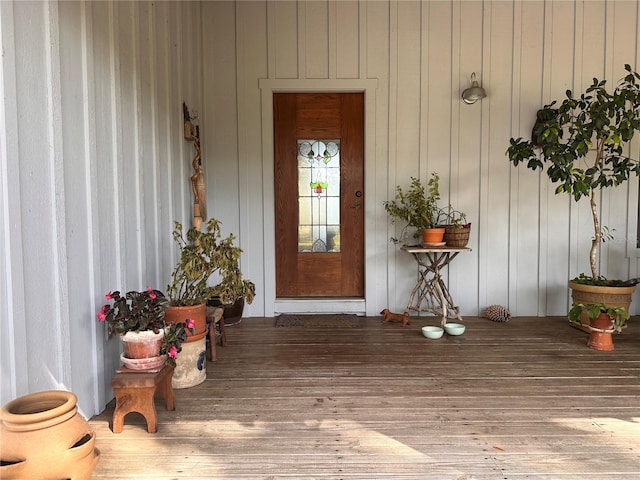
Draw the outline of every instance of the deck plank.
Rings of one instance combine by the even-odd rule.
[[[467,331],[461,336],[428,341],[420,334],[420,326],[438,323],[432,317],[418,317],[407,327],[382,323],[380,318],[368,318],[363,329],[275,328],[272,318],[248,319],[227,329],[228,347],[218,349],[218,361],[207,363],[207,380],[199,386],[174,391],[177,410],[168,412],[157,398],[158,433],[149,435],[141,415],[128,414],[122,434],[110,432],[113,402],[99,415],[90,420],[101,455],[93,479],[229,479],[252,478],[482,480],[515,479],[558,480],[640,479],[640,323],[636,317],[622,334],[614,337],[614,352],[596,352],[586,347],[587,335],[558,318],[514,318],[504,325],[479,318],[466,318]]]

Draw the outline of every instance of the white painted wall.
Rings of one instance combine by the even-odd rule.
[[[529,136],[536,109],[572,89],[583,89],[594,76],[614,81],[622,75],[624,62],[640,67],[638,1],[426,1],[0,2],[0,36],[4,53],[0,62],[0,204],[2,213],[0,315],[1,401],[49,387],[75,391],[85,416],[99,412],[112,397],[108,382],[118,361],[118,342],[106,339],[94,316],[107,290],[166,286],[175,256],[170,234],[173,219],[189,223],[191,197],[188,181],[193,150],[182,137],[182,100],[199,113],[210,214],[222,220],[224,232],[235,233],[243,250],[242,271],[257,284],[257,299],[245,310],[248,316],[272,315],[274,308],[273,161],[269,94],[280,89],[356,89],[366,91],[366,313],[375,316],[382,308],[403,309],[417,272],[411,258],[387,240],[395,233],[381,204],[413,175],[426,179],[433,170],[442,176],[444,197],[466,213],[473,224],[470,253],[459,256],[448,271],[449,286],[464,315],[476,315],[492,302],[508,306],[515,315],[564,315],[569,304],[566,279],[586,270],[590,235],[588,205],[573,205],[533,172],[512,168],[504,155],[510,136]],[[603,223],[616,229],[616,239],[603,245],[603,273],[611,278],[640,276],[635,238],[638,184],[634,182],[602,196]],[[475,71],[489,96],[471,107],[460,102],[460,92],[468,86],[470,73]],[[640,138],[630,148],[640,156]],[[640,302],[636,297],[632,311],[638,313]]]
[[[200,3],[184,2],[0,2],[0,26],[3,54],[0,64],[0,146],[1,264],[0,315],[1,403],[33,391],[62,388],[77,394],[81,410],[87,417],[101,411],[113,396],[108,382],[119,361],[119,340],[107,339],[103,327],[94,317],[109,290],[142,289],[150,285],[164,290],[175,258],[171,233],[174,219],[190,223],[190,176],[193,147],[183,139],[182,101],[195,108],[202,104],[202,62]]]
[[[427,179],[433,170],[441,173],[444,198],[466,213],[473,224],[470,253],[458,256],[447,273],[450,289],[465,315],[477,315],[489,304],[507,305],[515,315],[565,315],[569,304],[567,279],[587,270],[591,226],[587,204],[573,205],[568,198],[554,195],[554,188],[536,173],[511,167],[504,154],[511,136],[529,136],[537,108],[563,95],[567,88],[582,89],[596,76],[615,82],[624,72],[624,64],[638,65],[639,6],[637,2],[452,1],[398,2],[369,1],[311,2],[270,1],[266,2],[204,2],[203,17],[213,28],[203,28],[205,51],[204,85],[207,116],[225,131],[210,135],[206,144],[214,216],[223,217],[246,251],[242,270],[258,284],[258,298],[248,309],[251,315],[272,315],[275,309],[274,268],[272,114],[270,97],[274,91],[360,89],[368,96],[366,148],[366,314],[374,315],[385,307],[402,311],[417,274],[412,258],[386,240],[395,233],[381,204],[394,195],[395,185],[407,186],[412,175]],[[610,277],[626,278],[639,275],[636,240],[637,181],[603,195],[603,223],[617,229],[616,240],[603,246],[602,273]],[[459,100],[473,71],[489,93],[487,98],[470,107]],[[640,155],[638,138],[630,150]],[[235,94],[235,103],[219,90]]]

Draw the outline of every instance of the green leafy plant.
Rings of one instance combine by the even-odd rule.
[[[203,231],[192,227],[184,234],[182,225],[178,222],[174,222],[173,237],[180,249],[180,259],[171,276],[171,282],[167,288],[170,304],[174,306],[183,306],[203,304],[217,295],[225,303],[232,303],[237,299],[243,297],[249,304],[253,301],[255,294],[255,286],[251,281],[243,279],[239,266],[239,262],[242,249],[234,245],[235,236],[231,234],[226,237],[222,238],[220,221],[212,218],[207,222]],[[220,282],[214,286],[209,286],[208,282],[213,275],[220,277]]]
[[[165,316],[164,307],[168,304],[165,295],[161,292],[148,287],[146,291],[129,291],[123,297],[119,291],[108,292],[104,297],[114,303],[103,305],[97,316],[98,320],[107,323],[110,335],[151,330],[157,333],[165,327],[164,316]]]
[[[164,309],[169,304],[166,296],[160,291],[149,287],[143,291],[129,291],[124,296],[118,291],[108,292],[104,297],[113,303],[103,305],[97,315],[98,321],[107,323],[109,335],[123,335],[130,332],[152,331],[157,334],[163,329],[164,335],[160,353],[168,355],[167,363],[175,367],[175,359],[182,348],[181,344],[187,339],[187,330],[195,333],[193,320],[189,319],[185,322],[167,324],[164,319],[165,315]]]
[[[417,239],[422,229],[438,227],[446,217],[446,212],[437,205],[440,199],[439,186],[439,175],[433,172],[425,187],[418,178],[412,177],[410,186],[406,191],[397,185],[394,201],[384,201],[385,209],[394,222],[400,220],[405,223],[400,235],[401,239],[409,227],[417,230],[413,236]],[[395,243],[400,242],[398,238],[392,237],[391,240]]]
[[[589,254],[589,260],[592,280],[603,280],[599,275],[597,260],[599,247],[604,238],[610,238],[609,230],[600,226],[597,203],[598,193],[605,188],[617,186],[627,181],[632,174],[640,175],[640,163],[624,154],[624,147],[640,129],[640,75],[632,70],[629,65],[624,65],[628,74],[619,81],[613,92],[608,92],[605,87],[606,81],[594,78],[592,84],[579,96],[575,96],[571,90],[566,90],[566,98],[556,107],[556,100],[539,110],[530,141],[511,138],[507,153],[510,161],[515,167],[522,163],[532,170],[545,169],[550,182],[558,184],[555,193],[567,193],[577,202],[583,197],[589,197],[592,216],[594,233]]]
[[[591,304],[573,303],[569,313],[569,320],[581,324],[581,316],[584,311],[591,320],[599,317],[603,313],[607,314],[611,319],[612,323],[611,330],[617,332],[621,332],[630,316],[628,311],[623,307],[608,307],[603,304]]]

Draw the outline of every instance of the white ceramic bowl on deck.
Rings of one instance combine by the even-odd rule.
[[[433,339],[437,339],[442,337],[444,331],[441,327],[431,326],[424,326],[423,328],[422,326],[422,331],[423,335],[427,338]]]
[[[444,326],[445,331],[450,335],[461,335],[463,334],[465,330],[465,326],[463,324],[455,323],[446,323]]]

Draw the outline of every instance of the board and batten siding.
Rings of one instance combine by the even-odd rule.
[[[583,90],[595,76],[616,83],[626,62],[639,69],[640,14],[638,1],[263,1],[195,2],[0,2],[0,34],[4,53],[0,65],[0,147],[1,261],[0,318],[1,401],[49,387],[75,391],[85,416],[101,411],[113,395],[108,384],[120,350],[94,318],[107,290],[165,287],[177,253],[171,239],[172,220],[190,221],[192,196],[189,186],[193,148],[182,136],[182,100],[199,115],[209,215],[222,220],[224,233],[234,233],[243,251],[241,271],[257,285],[257,296],[245,316],[268,316],[276,312],[274,258],[272,113],[270,95],[281,90],[360,90],[366,93],[365,200],[366,296],[362,311],[375,316],[384,307],[401,312],[417,276],[414,260],[388,241],[400,229],[389,222],[382,202],[393,197],[396,185],[407,186],[414,175],[426,181],[433,170],[440,174],[443,199],[465,212],[472,223],[471,252],[458,255],[445,277],[463,315],[479,315],[488,304],[504,304],[516,315],[565,315],[570,303],[565,281],[586,269],[591,228],[588,203],[573,204],[537,173],[512,167],[504,156],[510,136],[529,136],[536,110],[570,89]],[[615,239],[602,247],[602,273],[609,277],[640,277],[636,244],[638,181],[601,195],[602,223],[616,229]],[[489,96],[474,105],[464,105],[459,98],[474,71]],[[635,139],[629,153],[640,156],[640,139]],[[632,313],[640,312],[640,299],[634,298]]]
[[[402,311],[417,275],[414,261],[387,240],[397,232],[381,205],[393,196],[396,185],[408,186],[411,175],[426,180],[433,171],[440,173],[443,198],[467,214],[472,223],[471,252],[459,255],[446,273],[448,284],[464,315],[478,315],[489,304],[507,305],[515,315],[565,315],[570,303],[566,280],[587,269],[591,225],[587,201],[573,204],[537,173],[512,167],[504,156],[510,136],[529,136],[536,110],[553,99],[561,99],[566,89],[584,89],[594,76],[614,82],[624,74],[624,63],[638,66],[638,2],[510,1],[288,2],[287,1],[203,3],[203,13],[224,28],[203,29],[203,45],[215,45],[215,53],[206,53],[205,90],[207,109],[216,101],[225,102],[224,109],[209,111],[220,125],[235,117],[236,136],[219,144],[209,137],[207,161],[222,177],[210,194],[239,237],[244,250],[243,271],[258,283],[258,298],[248,309],[251,315],[272,315],[275,310],[274,266],[272,121],[269,97],[276,91],[361,89],[372,99],[366,111],[366,314],[375,315],[384,307]],[[602,194],[602,223],[616,229],[616,238],[602,247],[602,274],[611,277],[637,277],[636,219],[638,187],[635,181]],[[471,107],[460,102],[460,95],[474,71],[489,96]],[[215,85],[225,82],[238,99],[233,105]],[[232,43],[235,57],[217,46],[222,39]],[[635,140],[629,151],[637,157],[640,140]],[[229,142],[237,142],[237,150],[229,153]],[[231,76],[228,67],[235,67],[236,81]]]
[[[190,176],[194,147],[183,139],[182,100],[197,108],[202,102],[202,61],[200,3],[191,2],[0,2],[0,33],[4,52],[0,65],[1,112],[0,123],[1,168],[0,185],[2,212],[0,315],[1,403],[31,392],[52,389],[72,390],[78,397],[80,411],[87,417],[101,411],[113,397],[110,387],[111,374],[119,364],[120,344],[117,338],[107,339],[105,328],[95,318],[107,291],[144,289],[148,286],[165,290],[177,254],[171,235],[174,220],[190,223]]]

